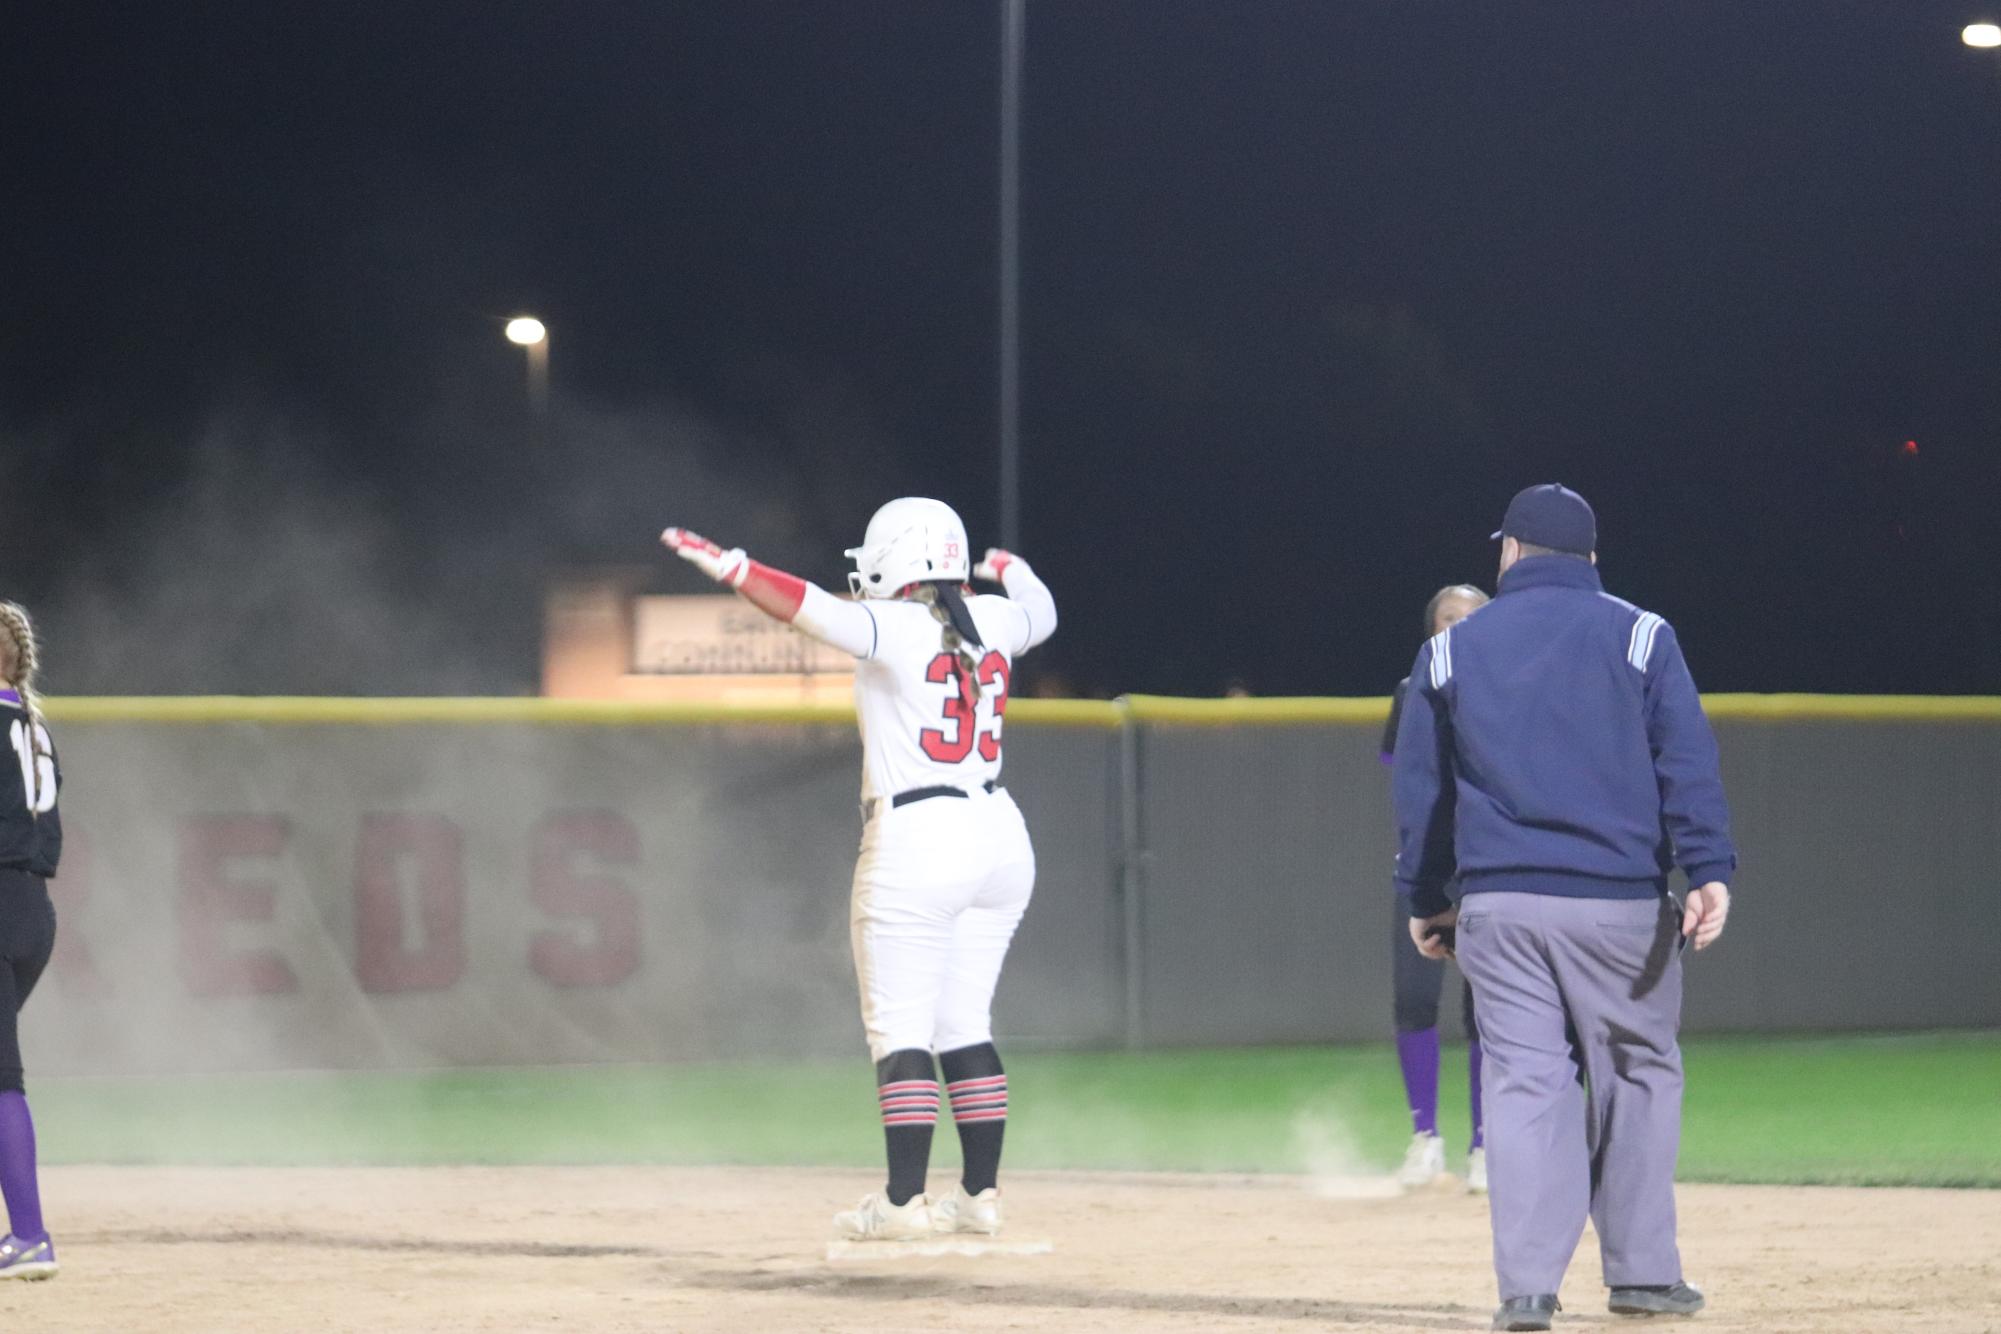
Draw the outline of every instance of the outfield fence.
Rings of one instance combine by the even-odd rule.
[[[409,1067],[846,1054],[862,1049],[847,943],[847,888],[857,837],[858,746],[848,710],[501,700],[71,699],[49,705],[66,772],[63,807],[71,845],[57,889],[60,947],[24,1030],[31,1072],[88,1074],[240,1069]],[[1038,846],[1039,885],[996,1001],[1003,1039],[1089,1047],[1367,1040],[1389,1031],[1390,813],[1377,746],[1386,700],[1169,700],[1140,697],[1115,702],[1019,701],[1009,707],[1007,781]],[[1744,864],[1724,945],[1690,960],[1687,1025],[1702,1031],[2001,1027],[2001,699],[1711,696]]]

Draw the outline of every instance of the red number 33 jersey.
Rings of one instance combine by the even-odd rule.
[[[942,785],[971,788],[999,779],[1003,750],[1002,731],[1011,679],[1013,656],[1027,645],[1029,624],[1021,608],[1006,598],[982,595],[966,599],[984,644],[966,648],[973,664],[969,672],[963,655],[943,649],[940,624],[923,604],[885,600],[865,604],[877,623],[874,651],[857,665],[856,694],[864,751],[864,797],[887,797],[911,789]]]

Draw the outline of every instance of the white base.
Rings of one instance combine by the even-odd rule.
[[[974,1257],[994,1255],[1027,1256],[1050,1254],[1055,1248],[1050,1239],[1009,1238],[971,1234],[943,1234],[927,1238],[902,1241],[833,1239],[828,1242],[825,1258],[829,1261],[903,1259],[909,1258],[955,1256]]]
[[[1306,1181],[1309,1192],[1319,1198],[1333,1200],[1360,1200],[1397,1198],[1410,1192],[1394,1177],[1321,1175],[1308,1177]]]

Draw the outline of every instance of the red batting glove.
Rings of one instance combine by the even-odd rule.
[[[661,535],[662,544],[715,581],[732,588],[741,588],[752,564],[741,547],[725,550],[712,541],[690,531],[676,527],[668,527]]]
[[[971,570],[974,577],[990,582],[1003,583],[1005,570],[1020,558],[1000,548],[989,548],[980,562]]]

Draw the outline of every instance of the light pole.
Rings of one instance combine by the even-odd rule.
[[[999,354],[998,399],[999,488],[1001,545],[1008,550],[1020,549],[1019,443],[1020,365],[1019,339],[1021,70],[1024,42],[1025,0],[1001,0],[999,252],[998,263]]]
[[[538,319],[528,316],[520,316],[509,320],[505,327],[505,334],[509,341],[523,348],[527,358],[527,389],[530,406],[539,430],[547,415],[549,388],[549,334],[545,325]]]
[[[1962,31],[1962,40],[1965,45],[1976,48],[1994,48],[2001,47],[2001,26],[1991,22],[1979,22],[1966,26]]]

